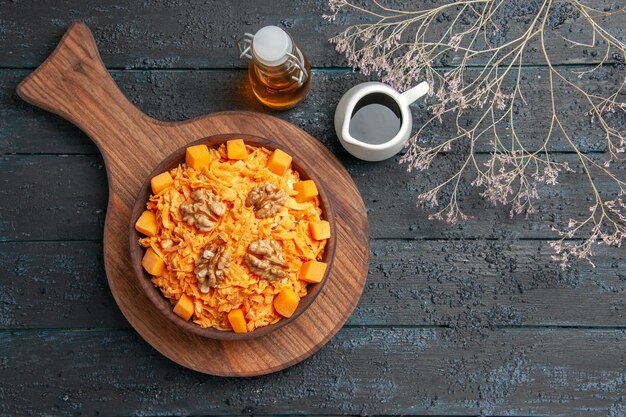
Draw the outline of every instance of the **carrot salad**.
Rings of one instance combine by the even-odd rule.
[[[197,170],[182,164],[169,172],[174,182],[156,194],[151,195],[146,208],[155,215],[157,228],[155,236],[140,238],[139,244],[154,251],[166,264],[162,275],[152,277],[153,284],[174,304],[185,295],[193,301],[192,321],[205,328],[212,327],[223,330],[232,330],[227,313],[240,308],[244,314],[247,331],[275,323],[283,317],[274,309],[274,298],[285,289],[290,289],[301,298],[307,293],[307,282],[299,279],[298,275],[303,263],[321,259],[327,240],[313,240],[310,231],[310,222],[320,222],[322,213],[317,196],[303,203],[296,202],[294,186],[300,180],[298,172],[290,168],[282,175],[275,174],[267,167],[272,151],[261,147],[246,146],[248,157],[241,160],[228,159],[226,147],[222,145],[209,151],[211,155],[210,162]],[[253,273],[246,261],[247,250],[251,243],[261,239],[275,240],[280,244],[286,266],[284,278],[273,281],[261,278]],[[216,195],[226,207],[225,213],[216,221],[213,229],[207,232],[200,232],[197,227],[184,221],[180,206],[188,202],[195,189],[206,189]],[[194,270],[206,246],[216,241],[230,249],[231,261],[226,278],[207,292],[202,292]],[[287,194],[285,203],[275,216],[258,219],[253,208],[246,206],[246,199],[252,189],[264,183],[273,183]]]

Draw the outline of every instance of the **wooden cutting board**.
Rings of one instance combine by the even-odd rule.
[[[315,139],[302,130],[282,120],[267,115],[248,112],[227,112],[212,114],[181,122],[163,122],[150,118],[128,101],[112,79],[101,61],[93,36],[85,23],[76,22],[70,27],[51,56],[18,86],[18,95],[26,101],[63,117],[78,126],[96,143],[105,160],[109,187],[109,198],[104,233],[104,257],[107,279],[116,302],[129,322],[147,342],[164,355],[183,366],[209,374],[227,376],[253,376],[277,371],[304,360],[323,346],[343,325],[357,304],[366,280],[369,256],[369,233],[364,204],[350,176],[333,155]],[[297,158],[309,161],[331,201],[335,216],[337,235],[335,259],[326,284],[314,303],[296,320],[264,337],[243,341],[217,341],[182,331],[163,316],[139,288],[130,262],[128,236],[130,212],[142,184],[150,173],[163,159],[182,146],[205,137],[227,133],[242,133],[269,139],[292,150]]]

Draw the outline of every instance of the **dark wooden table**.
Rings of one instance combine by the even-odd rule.
[[[452,226],[430,221],[414,204],[417,193],[439,178],[437,170],[421,176],[407,173],[396,158],[380,163],[364,163],[349,156],[338,143],[332,127],[333,108],[345,90],[366,78],[353,72],[326,41],[348,21],[324,22],[325,2],[275,0],[266,2],[227,1],[105,2],[77,0],[25,2],[0,1],[0,393],[1,415],[341,414],[626,416],[626,250],[598,247],[595,269],[583,263],[564,273],[550,258],[551,227],[587,210],[587,190],[581,188],[577,173],[562,175],[559,189],[544,189],[538,215],[510,220],[507,207],[491,208],[473,192],[462,203],[475,218],[467,223]],[[274,114],[299,126],[324,143],[344,163],[358,185],[369,212],[372,254],[369,278],[361,301],[345,328],[317,354],[302,363],[272,375],[248,379],[226,379],[199,374],[172,363],[152,349],[129,326],[112,299],[103,271],[101,242],[108,188],[102,159],[89,139],[66,121],[19,101],[14,87],[51,52],[70,22],[81,18],[93,29],[104,61],[123,91],[145,112],[160,119],[179,120],[211,112],[236,109],[270,112],[254,101],[246,82],[245,62],[239,60],[233,44],[241,33],[276,23],[288,29],[309,56],[314,67],[312,92],[305,102],[291,110]],[[582,104],[572,103],[566,119],[577,131],[582,144],[592,135]],[[624,79],[624,66],[608,65],[597,80],[598,88],[616,85]],[[600,58],[584,53],[573,60],[564,57],[559,65],[590,69]],[[540,85],[534,89],[533,113],[547,109]],[[531,58],[524,77],[537,78],[546,71]],[[573,159],[558,140],[551,150],[562,160]],[[415,107],[415,124],[425,121],[424,103]],[[428,135],[450,135],[447,125],[431,129]],[[616,36],[626,38],[626,24],[611,28]],[[541,127],[529,122],[520,128],[529,135]],[[604,152],[591,145],[588,152]]]

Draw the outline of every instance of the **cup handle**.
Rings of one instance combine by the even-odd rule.
[[[429,85],[425,80],[423,82],[401,94],[406,102],[408,106],[424,95],[429,91]]]

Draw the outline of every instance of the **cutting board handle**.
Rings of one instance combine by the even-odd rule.
[[[146,115],[138,109],[125,97],[109,74],[101,59],[93,36],[87,25],[82,22],[74,22],[69,28],[52,54],[32,73],[17,86],[17,93],[25,101],[59,115],[73,123],[90,136],[105,156],[130,151],[137,152],[142,144],[150,141],[138,140],[128,143],[128,137],[149,136],[158,138],[159,122]]]

